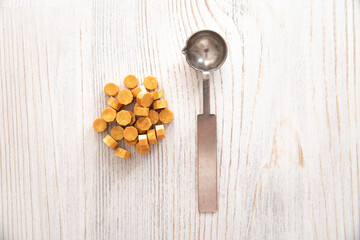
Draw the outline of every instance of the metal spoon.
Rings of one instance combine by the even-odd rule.
[[[210,113],[210,105],[209,84],[210,72],[219,69],[225,61],[227,56],[227,47],[223,38],[215,32],[208,30],[203,30],[193,34],[187,41],[186,45],[183,51],[187,61],[192,68],[199,71],[202,71],[203,77],[203,114],[199,114],[197,117],[197,127],[198,137],[197,141],[198,149],[198,190],[199,212],[216,212],[217,208],[217,140],[216,115]]]

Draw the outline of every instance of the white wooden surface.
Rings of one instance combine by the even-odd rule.
[[[299,239],[360,239],[360,43],[360,3],[356,0],[296,0],[262,0],[258,1],[222,0],[165,1],[147,0],[98,0],[90,1],[0,0],[0,152],[0,239]],[[92,128],[92,120],[99,116],[106,103],[102,88],[105,83],[113,81],[119,83],[128,72],[143,77],[149,74],[157,76],[175,116],[173,123],[167,127],[167,138],[154,148],[149,156],[138,156],[133,149],[120,143],[133,153],[131,161],[120,160],[101,142],[105,134],[95,133]],[[213,214],[199,214],[197,210],[196,179],[195,116],[201,112],[200,76],[190,69],[181,53],[186,37],[199,29],[214,29],[225,37],[229,46],[229,56],[223,67],[212,75],[212,111],[218,115],[218,171],[219,211]]]

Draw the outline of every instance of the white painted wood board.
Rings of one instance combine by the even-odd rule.
[[[259,1],[217,0],[170,1],[140,0],[109,1],[0,0],[0,239],[360,239],[360,147],[360,2],[355,0],[313,1],[263,0]],[[102,88],[106,82],[118,82],[123,89],[122,78],[129,73],[142,77],[151,74],[156,75],[176,118],[166,129],[167,137],[146,156],[140,156],[131,148],[122,143],[133,154],[130,161],[118,159],[101,141],[105,134],[93,132],[92,122],[107,104]],[[201,76],[188,67],[181,51],[187,37],[199,29],[212,29],[224,36],[229,46],[229,57],[221,69],[211,75],[211,92],[212,112],[217,114],[218,130],[218,212],[213,214],[199,214],[197,208],[196,175],[196,115],[201,112]]]

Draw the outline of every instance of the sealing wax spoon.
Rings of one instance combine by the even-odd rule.
[[[227,55],[227,47],[223,38],[216,32],[208,30],[203,30],[193,34],[187,41],[186,45],[183,52],[189,65],[194,69],[203,73],[203,114],[199,114],[197,117],[197,140],[198,162],[198,200],[199,212],[217,212],[217,138],[216,115],[210,113],[210,103],[209,84],[210,72],[216,70],[222,66],[226,59]]]

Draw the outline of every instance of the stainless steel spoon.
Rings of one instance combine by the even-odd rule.
[[[209,84],[210,72],[219,69],[225,61],[227,56],[227,47],[223,38],[216,32],[208,30],[203,30],[193,34],[187,41],[186,45],[183,52],[189,65],[194,69],[202,72],[203,76],[203,114],[199,114],[197,117],[197,128],[198,136],[197,140],[198,152],[198,190],[199,212],[216,212],[217,208],[217,140],[216,115],[210,113],[210,105]]]

